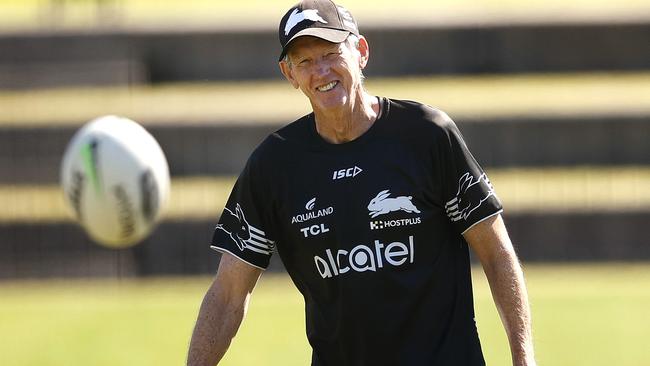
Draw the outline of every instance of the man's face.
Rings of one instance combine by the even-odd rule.
[[[340,108],[350,104],[356,93],[361,92],[361,68],[365,66],[365,58],[362,51],[358,50],[344,42],[340,44],[332,43],[312,36],[303,36],[294,41],[288,53],[290,66],[285,62],[281,62],[280,66],[283,73],[295,88],[299,88],[309,99],[314,110],[326,111]]]

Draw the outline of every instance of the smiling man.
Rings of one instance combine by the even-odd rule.
[[[469,253],[471,247],[481,261],[510,342],[514,366],[534,366],[529,307],[522,271],[502,220],[500,203],[488,178],[469,151],[453,121],[441,111],[419,103],[375,96],[364,90],[362,72],[371,56],[368,41],[359,33],[356,22],[348,11],[328,0],[308,0],[293,6],[280,21],[279,34],[282,51],[278,65],[289,83],[307,97],[314,111],[270,135],[253,153],[235,185],[214,234],[211,247],[223,253],[218,272],[202,303],[190,345],[188,365],[214,365],[223,357],[244,316],[248,301],[257,281],[273,253],[279,254],[292,280],[305,299],[307,336],[312,349],[312,366],[362,366],[401,365],[476,366],[485,364],[474,319]]]

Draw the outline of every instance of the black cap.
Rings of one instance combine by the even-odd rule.
[[[350,34],[359,35],[357,24],[349,11],[330,0],[304,0],[294,6],[285,14],[280,23],[279,28],[279,37],[282,48],[282,50],[279,60],[282,60],[286,53],[291,42],[295,39],[301,36],[314,36],[335,43],[340,43],[346,40]]]

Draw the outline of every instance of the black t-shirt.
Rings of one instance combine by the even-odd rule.
[[[486,175],[470,153],[453,121],[443,112],[418,103],[381,98],[381,114],[369,130],[355,140],[341,144],[329,144],[317,134],[313,114],[309,114],[272,134],[255,150],[235,185],[214,234],[212,245],[217,250],[230,253],[254,267],[267,268],[271,254],[277,251],[294,283],[305,299],[307,336],[313,350],[312,365],[342,366],[421,365],[484,365],[474,317],[468,246],[461,235],[472,226],[501,211],[501,205]]]

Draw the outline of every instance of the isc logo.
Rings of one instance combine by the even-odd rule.
[[[333,176],[333,180],[335,180],[345,178],[354,177],[363,171],[362,169],[356,166],[350,168],[334,171]]]

